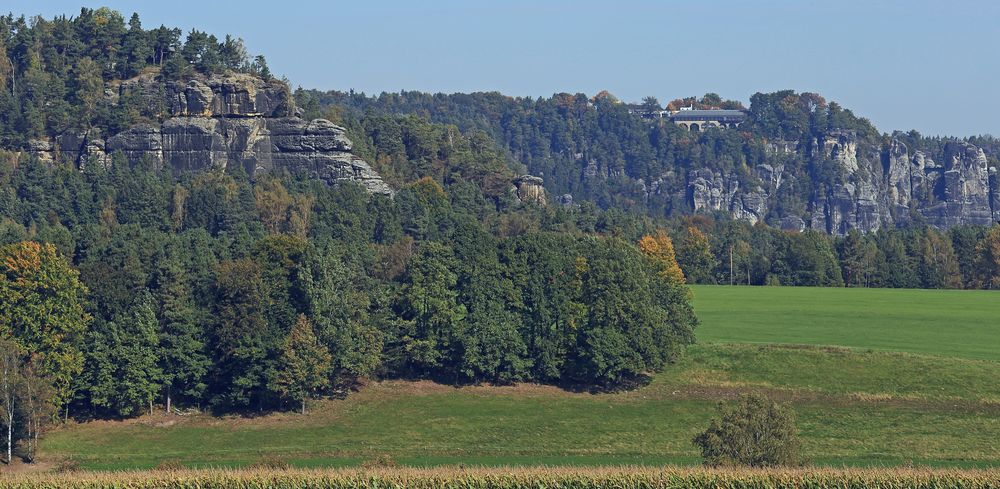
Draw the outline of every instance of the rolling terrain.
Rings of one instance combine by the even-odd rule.
[[[245,465],[270,454],[302,467],[355,465],[386,458],[400,464],[424,466],[447,464],[518,465],[697,464],[699,455],[689,441],[711,418],[716,402],[754,389],[790,403],[795,409],[805,455],[811,463],[832,466],[915,465],[980,467],[1000,464],[1000,387],[995,380],[1000,375],[994,321],[1000,306],[983,292],[785,288],[694,287],[696,309],[703,322],[698,331],[699,341],[678,363],[653,378],[648,386],[626,392],[594,394],[538,385],[453,387],[426,382],[388,381],[370,383],[345,399],[316,402],[308,416],[282,412],[256,418],[154,415],[126,421],[98,421],[74,425],[49,434],[42,448],[45,457],[73,458],[89,469],[150,468],[167,459],[191,467]]]

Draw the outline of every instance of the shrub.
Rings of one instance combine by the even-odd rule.
[[[760,395],[750,394],[741,396],[735,403],[720,403],[719,408],[719,418],[711,420],[708,429],[695,437],[692,442],[700,448],[706,465],[714,466],[733,465],[744,465],[754,467],[766,467],[796,465],[799,460],[799,443],[796,436],[794,416],[791,410]]]

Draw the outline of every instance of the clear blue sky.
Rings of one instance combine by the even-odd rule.
[[[116,1],[4,0],[0,10],[33,15],[78,14],[80,6],[108,6],[129,15],[137,10],[147,28],[163,24],[243,37],[252,54],[265,54],[274,73],[306,88],[353,90],[374,93],[404,89],[437,92],[499,91],[511,95],[547,96],[559,92],[594,94],[605,88],[623,100],[636,101],[650,94],[662,101],[714,91],[727,98],[747,101],[753,92],[786,89],[817,92],[872,120],[883,131],[916,129],[925,134],[970,135],[989,133],[1000,136],[1000,1],[966,1],[724,0],[702,1],[530,1],[488,2],[475,0],[377,1],[199,0]]]

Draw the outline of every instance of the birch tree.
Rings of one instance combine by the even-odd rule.
[[[12,340],[0,337],[0,414],[2,414],[2,421],[6,428],[6,456],[5,461],[8,465],[12,463],[12,458],[14,442],[14,432],[15,416],[17,412],[17,394],[20,381],[20,372],[22,349]]]
[[[54,395],[51,381],[37,365],[37,361],[29,360],[23,364],[19,394],[21,409],[23,413],[23,422],[25,426],[25,459],[29,462],[34,462],[37,451],[38,441],[43,429],[56,415],[55,407],[52,402]]]

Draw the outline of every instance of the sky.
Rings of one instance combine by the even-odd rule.
[[[127,17],[138,11],[145,28],[167,25],[241,37],[252,54],[264,54],[273,73],[287,77],[295,87],[362,91],[369,94],[403,90],[442,92],[498,91],[507,95],[545,97],[561,92],[593,94],[605,89],[626,102],[654,96],[664,103],[672,99],[714,92],[725,98],[747,102],[753,93],[789,89],[816,92],[869,119],[883,132],[915,129],[926,135],[1000,135],[1000,1],[772,0],[593,1],[371,0],[332,1],[252,0],[230,1],[217,0],[125,1],[4,0],[0,10],[31,16],[77,15],[81,6],[115,8]]]

